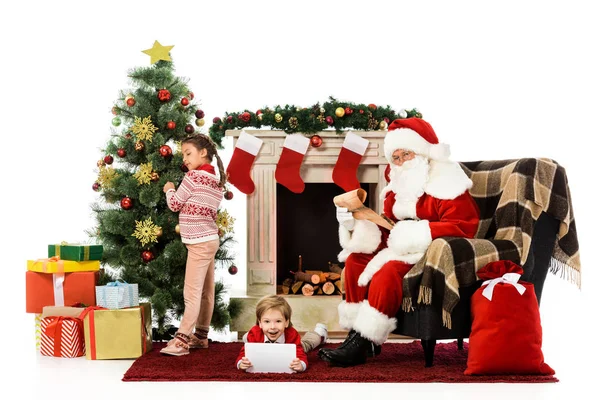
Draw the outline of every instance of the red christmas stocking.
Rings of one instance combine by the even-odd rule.
[[[233,154],[226,171],[228,177],[228,181],[243,193],[248,195],[254,192],[255,186],[250,176],[250,172],[255,159],[262,145],[263,141],[243,131],[242,131],[237,141]]]
[[[275,171],[275,177],[276,181],[295,193],[302,193],[305,187],[305,185],[300,176],[300,167],[303,159],[308,147],[310,140],[301,134],[288,134],[285,140],[283,149]]]
[[[360,184],[356,175],[358,167],[368,145],[368,140],[351,132],[348,132],[344,141],[342,147],[332,174],[333,183],[335,183],[347,192],[360,188]]]

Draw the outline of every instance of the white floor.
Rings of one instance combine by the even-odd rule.
[[[11,336],[17,340],[3,342],[2,389],[16,390],[19,398],[102,399],[151,399],[167,397],[185,398],[270,398],[277,397],[313,399],[367,398],[371,396],[396,398],[407,395],[422,398],[449,399],[563,399],[567,398],[580,399],[600,398],[594,391],[598,380],[596,328],[597,311],[593,301],[587,302],[579,291],[559,278],[551,276],[552,284],[558,285],[569,302],[551,298],[543,299],[541,311],[544,331],[544,353],[547,363],[555,369],[560,382],[552,384],[402,384],[296,383],[180,382],[122,382],[121,378],[133,360],[88,361],[84,357],[76,359],[62,359],[41,356],[34,351],[33,334],[33,314],[16,315],[20,334]],[[216,336],[212,336],[221,340],[232,336]]]

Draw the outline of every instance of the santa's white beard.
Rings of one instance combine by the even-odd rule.
[[[419,198],[422,196],[429,177],[429,160],[423,156],[416,155],[414,159],[403,163],[401,166],[391,165],[390,176],[390,182],[385,189],[392,190],[395,194],[395,203],[393,207],[393,212],[397,219],[405,219],[407,218],[416,219],[416,204]]]

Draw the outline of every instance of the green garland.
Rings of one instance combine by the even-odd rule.
[[[274,130],[282,130],[289,134],[300,132],[304,134],[309,134],[322,131],[329,128],[334,128],[339,135],[343,129],[349,129],[369,131],[381,129],[385,130],[390,122],[396,119],[413,117],[422,118],[422,114],[417,109],[396,111],[392,110],[390,106],[383,107],[372,104],[356,104],[349,102],[342,102],[330,97],[328,102],[321,104],[317,103],[309,108],[291,105],[267,107],[255,112],[247,110],[239,112],[226,113],[224,118],[215,117],[212,125],[209,129],[209,134],[213,141],[221,148],[224,135],[226,130],[250,127],[254,128],[269,127]]]

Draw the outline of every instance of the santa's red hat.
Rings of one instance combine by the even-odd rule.
[[[396,150],[401,149],[410,150],[429,159],[439,161],[443,161],[448,159],[450,155],[450,150],[448,145],[439,142],[437,137],[433,129],[429,123],[420,118],[407,118],[405,119],[396,119],[389,125],[388,132],[384,139],[384,150],[385,156],[390,164],[392,161],[392,155]]]

